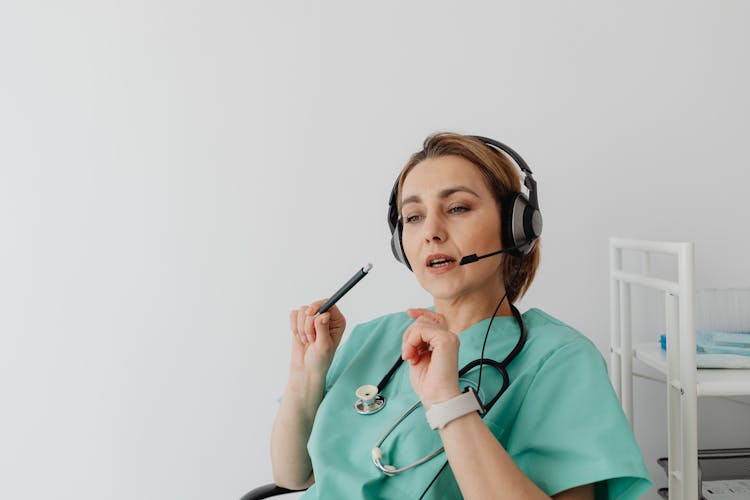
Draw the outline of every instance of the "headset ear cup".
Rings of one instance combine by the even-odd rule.
[[[402,263],[410,270],[412,270],[404,251],[401,234],[402,234],[402,226],[400,222],[398,222],[392,234],[391,243],[391,247],[393,254],[397,261]]]
[[[524,232],[526,236],[526,239],[529,244],[528,248],[525,253],[528,254],[535,244],[540,235],[541,235],[543,223],[541,213],[538,209],[534,207],[529,203],[524,207],[523,222]]]
[[[522,195],[519,193],[515,193],[505,198],[501,206],[501,233],[503,248],[507,250],[507,254],[518,257],[523,255],[520,249],[516,248],[519,244],[514,231],[514,222],[516,202],[517,198]]]
[[[391,241],[390,243],[392,252],[397,261],[403,263],[410,271],[412,269],[406,258],[403,247],[401,235],[402,233],[402,225],[399,219],[397,209],[398,178],[393,186],[389,200],[388,217],[388,224],[391,235]]]
[[[513,248],[507,252],[515,257],[520,257],[529,253],[541,233],[542,223],[540,211],[531,205],[526,195],[522,193],[513,193],[508,197],[507,201],[503,206],[503,242],[504,248]]]
[[[542,216],[539,208],[536,182],[533,178],[533,173],[524,160],[510,147],[493,139],[480,136],[473,136],[489,147],[511,158],[521,170],[525,176],[523,184],[528,190],[528,196],[522,193],[511,193],[501,205],[502,213],[502,226],[501,230],[503,246],[508,249],[508,253],[515,256],[522,256],[528,254],[534,246],[542,231]]]

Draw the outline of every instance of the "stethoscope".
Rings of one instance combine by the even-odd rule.
[[[486,414],[507,389],[511,383],[506,367],[514,360],[524,347],[527,333],[524,321],[519,311],[514,305],[510,304],[511,311],[520,329],[519,339],[513,349],[502,362],[482,357],[469,362],[458,371],[459,380],[464,380],[473,385],[470,381],[462,378],[467,373],[478,366],[480,367],[479,379],[475,389],[476,394],[480,394],[481,376],[481,370],[484,364],[494,368],[501,374],[503,381],[502,386],[495,396],[486,404],[482,404],[482,416]],[[357,399],[354,404],[355,412],[364,415],[371,415],[378,412],[384,407],[386,400],[382,393],[397,369],[401,366],[403,359],[399,357],[377,386],[371,385],[365,385],[358,388],[355,392]],[[401,415],[383,434],[374,445],[371,454],[374,465],[385,474],[391,476],[403,472],[426,462],[440,454],[445,449],[441,447],[420,459],[406,466],[399,468],[392,465],[382,465],[382,453],[381,446],[397,426],[402,422],[417,408],[421,405],[421,401],[418,400]],[[485,341],[491,327],[493,316],[488,327]]]

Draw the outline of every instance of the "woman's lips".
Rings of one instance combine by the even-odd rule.
[[[442,274],[449,271],[458,265],[456,259],[449,255],[445,254],[430,254],[425,261],[425,265],[428,271],[434,274]]]

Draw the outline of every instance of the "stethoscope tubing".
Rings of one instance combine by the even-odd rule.
[[[440,447],[431,453],[413,463],[403,467],[399,468],[389,465],[383,465],[381,461],[382,457],[382,451],[380,447],[393,430],[417,408],[421,405],[421,401],[417,401],[398,418],[383,434],[376,443],[372,450],[372,459],[375,466],[387,475],[394,475],[405,471],[422,464],[430,460],[444,451],[444,447]]]
[[[460,369],[458,374],[460,378],[477,366],[482,367],[485,363],[499,371],[503,379],[503,383],[501,388],[492,400],[486,404],[482,403],[482,417],[490,410],[510,385],[510,380],[506,368],[514,360],[524,347],[527,334],[525,324],[519,311],[511,304],[512,313],[520,328],[519,340],[511,351],[501,363],[489,358],[478,358],[468,363]],[[421,401],[418,400],[399,417],[380,437],[371,451],[372,460],[374,465],[385,474],[391,476],[405,471],[427,462],[444,451],[444,447],[439,448],[415,462],[400,468],[390,465],[382,465],[382,451],[381,446],[398,425],[402,422],[417,408],[421,405]],[[400,356],[377,386],[377,396],[383,399],[383,404],[385,404],[383,396],[380,394],[404,360]],[[481,389],[477,386],[477,392]]]
[[[372,450],[372,459],[375,466],[387,475],[395,475],[422,464],[430,460],[444,451],[444,447],[440,447],[428,455],[409,465],[400,468],[396,468],[392,466],[382,464],[382,451],[380,447],[385,440],[398,425],[404,420],[417,408],[421,405],[421,401],[417,401],[400,416],[383,434],[378,440]],[[471,386],[475,385],[472,381],[464,379],[459,379],[464,381]]]

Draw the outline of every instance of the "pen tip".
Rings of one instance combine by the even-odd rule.
[[[373,267],[371,263],[368,263],[367,265],[362,268],[362,269],[364,273],[368,273]]]

